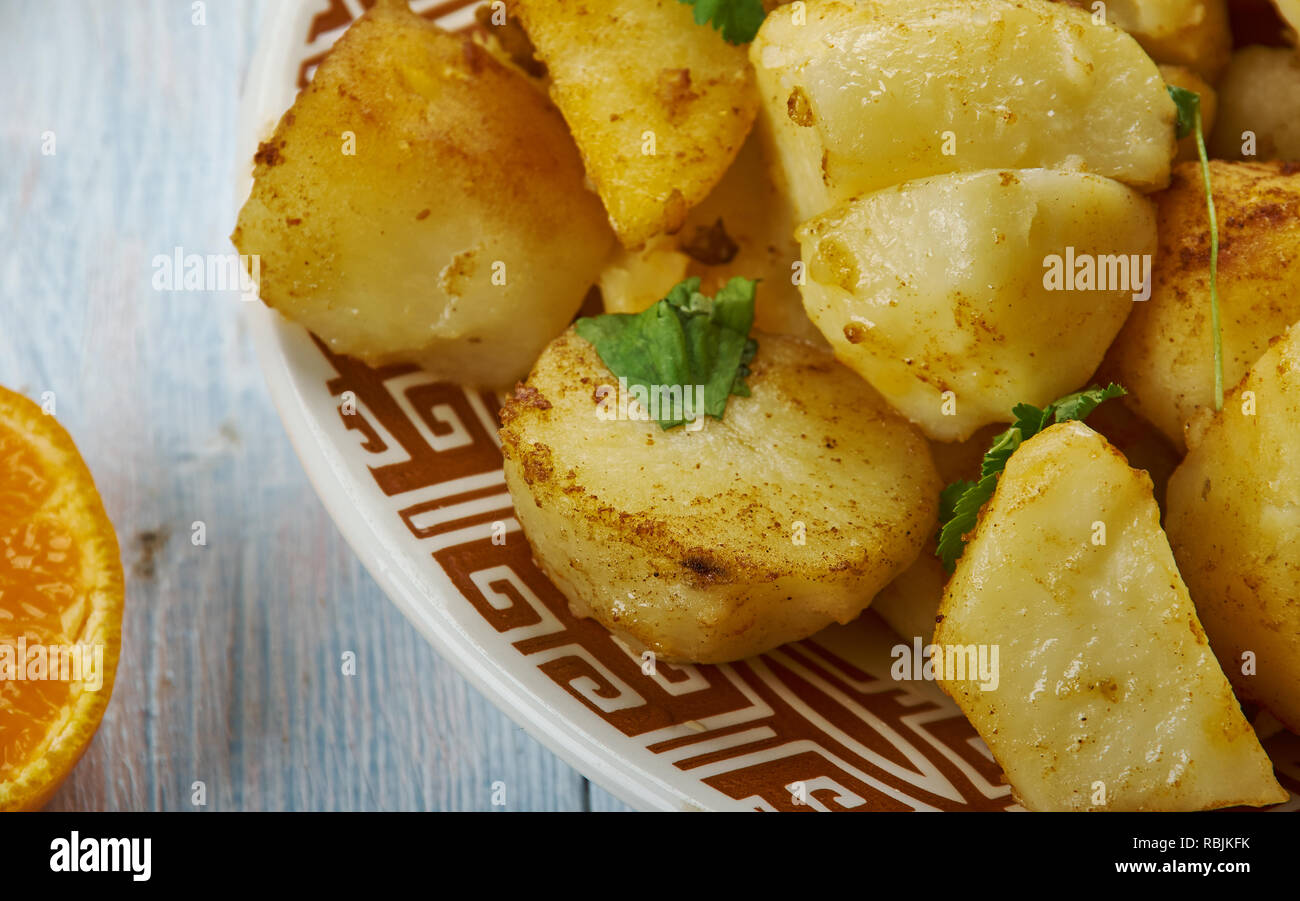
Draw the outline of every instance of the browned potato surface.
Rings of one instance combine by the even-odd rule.
[[[411,361],[444,378],[492,386],[508,385],[524,375],[546,343],[564,329],[578,308],[613,240],[597,198],[585,188],[581,161],[560,115],[526,78],[465,37],[446,34],[395,0],[378,5],[348,29],[256,155],[252,191],[231,237],[241,253],[260,256],[260,295],[267,304],[312,330],[334,350],[372,362]]]
[[[756,115],[758,97],[744,47],[728,44],[715,30],[694,24],[691,6],[672,0],[515,0],[511,8],[518,13],[551,77],[551,95],[566,118],[614,228],[625,247],[636,248],[657,234],[678,230],[689,212],[719,181],[741,147]]]
[[[506,480],[536,560],[579,614],[592,616],[636,648],[648,648],[664,659],[717,663],[752,655],[856,617],[880,588],[913,562],[935,529],[939,483],[924,438],[827,352],[796,339],[759,334],[748,397],[731,396],[723,420],[704,419],[695,432],[684,426],[664,432],[656,422],[600,418],[596,397],[599,387],[618,384],[590,344],[570,331],[553,342],[502,412]]]

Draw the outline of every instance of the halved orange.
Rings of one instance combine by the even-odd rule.
[[[124,585],[117,538],[89,472],[71,438],[56,421],[28,399],[0,387],[0,811],[41,808],[78,761],[94,735],[110,698],[119,654]]]

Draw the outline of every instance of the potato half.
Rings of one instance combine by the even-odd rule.
[[[1105,0],[1107,19],[1132,35],[1156,62],[1187,67],[1209,82],[1216,82],[1227,64],[1232,47],[1226,0]]]
[[[581,161],[560,115],[525,78],[466,37],[449,35],[410,11],[398,0],[376,5],[347,30],[256,155],[252,190],[231,237],[241,253],[260,256],[260,296],[268,304],[316,333],[335,350],[373,362],[412,361],[445,378],[491,386],[508,385],[524,375],[540,350],[572,320],[613,241],[597,197],[585,188]]]
[[[1241,695],[1263,705],[1294,732],[1300,732],[1300,464],[1295,443],[1300,433],[1300,328],[1292,327],[1284,339],[1276,340],[1227,399],[1222,412],[1196,420],[1189,432],[1190,451],[1169,482],[1167,527],[1173,551],[1214,648],[1230,680]]]
[[[705,419],[695,432],[682,427],[664,432],[656,422],[598,417],[597,389],[618,384],[590,344],[569,331],[551,344],[502,412],[506,481],[536,560],[580,615],[594,617],[616,634],[671,661],[722,662],[749,656],[855,618],[883,585],[913,562],[935,528],[939,481],[924,439],[830,354],[798,339],[757,334],[759,348],[748,380],[752,397],[731,396],[723,420]]]
[[[635,249],[655,235],[680,228],[690,208],[703,199],[722,176],[740,148],[753,123],[759,100],[744,48],[727,43],[714,29],[694,24],[691,7],[675,0],[513,0],[511,8],[517,12],[551,76],[551,95],[568,122],[616,232],[625,246]]]
[[[1159,239],[1151,299],[1136,305],[1101,367],[1103,376],[1123,384],[1131,394],[1124,400],[1163,432],[1180,450],[1185,447],[1184,425],[1200,406],[1214,404],[1214,364],[1209,281],[1211,241],[1200,164],[1184,163],[1176,166],[1172,186],[1157,197]],[[1221,244],[1218,273],[1225,387],[1235,384],[1267,347],[1269,340],[1300,318],[1300,178],[1280,163],[1234,163],[1211,161],[1211,177]]]
[[[1221,114],[1208,142],[1212,156],[1230,160],[1249,159],[1260,162],[1274,159],[1300,161],[1300,53],[1291,48],[1249,46],[1235,53],[1219,87]]]
[[[842,361],[866,378],[890,403],[938,441],[963,440],[983,425],[1008,420],[1014,404],[1026,402],[1041,406],[1085,384],[1129,314],[1141,270],[1156,246],[1155,219],[1148,199],[1116,181],[1086,174],[1039,169],[953,173],[907,183],[845,203],[808,223],[799,232],[807,282],[802,289],[806,310]],[[1045,281],[1053,256],[1063,279],[1059,284]],[[1082,282],[1083,262],[1091,258],[1092,281]]]
[[[763,101],[763,128],[775,145],[799,222],[859,194],[934,174],[1002,167],[1069,167],[1115,178],[1147,191],[1165,186],[1174,149],[1174,107],[1155,64],[1132,37],[1109,25],[1094,25],[1085,11],[1045,0],[810,0],[777,8],[768,15],[750,51]]]
[[[1287,798],[1211,650],[1159,522],[1159,513],[1147,475],[1129,468],[1121,454],[1082,422],[1066,422],[1049,427],[1013,453],[946,589],[934,642],[941,648],[997,649],[996,686],[987,690],[955,670],[945,670],[941,684],[963,710],[1002,767],[1018,801],[1032,810],[1185,810],[1278,803]]]

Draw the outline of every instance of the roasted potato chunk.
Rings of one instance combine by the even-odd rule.
[[[811,0],[771,11],[749,51],[763,100],[762,125],[779,153],[779,164],[800,222],[857,195],[928,175],[1001,167],[1067,167],[1112,177],[1146,191],[1166,185],[1174,146],[1174,107],[1156,66],[1132,37],[1108,25],[1094,25],[1083,10],[1042,0],[860,0]]]
[[[1208,82],[1216,82],[1227,64],[1232,47],[1226,0],[1107,0],[1105,7],[1107,19],[1134,37],[1155,61],[1189,68]]]
[[[702,292],[711,296],[734,276],[762,281],[755,308],[755,328],[770,333],[791,335],[825,345],[820,333],[809,320],[794,278],[800,248],[793,235],[795,225],[788,201],[774,184],[759,142],[751,136],[720,183],[689,215],[678,234],[657,237],[638,250],[624,250],[614,256],[601,273],[599,282],[607,312],[638,313],[663,297],[675,284],[687,277],[700,276]]]
[[[637,248],[656,234],[678,230],[690,209],[709,193],[738,153],[752,125],[759,104],[753,76],[743,48],[726,43],[713,29],[694,25],[691,8],[675,0],[515,0],[512,4],[551,75],[551,94],[569,124],[616,233],[626,247]]]
[[[1172,187],[1157,198],[1159,240],[1151,299],[1136,306],[1100,368],[1103,376],[1123,384],[1131,393],[1124,401],[1157,427],[1181,450],[1185,448],[1184,425],[1199,406],[1214,404],[1214,370],[1209,283],[1210,239],[1200,164],[1186,163],[1176,166]],[[1300,317],[1300,267],[1296,261],[1300,242],[1300,179],[1281,164],[1211,162],[1211,176],[1221,243],[1218,273],[1225,387],[1237,383],[1271,340]]]
[[[1190,430],[1189,452],[1169,483],[1167,527],[1173,551],[1219,660],[1240,695],[1264,706],[1291,730],[1300,734],[1300,504],[1300,463],[1295,442],[1300,434],[1300,327],[1292,327],[1283,339],[1276,340],[1226,400],[1221,412],[1199,416]]]
[[[374,362],[413,361],[440,377],[489,386],[508,385],[525,374],[538,352],[572,320],[613,241],[598,200],[585,186],[581,161],[561,117],[523,75],[503,65],[468,38],[446,34],[396,1],[381,3],[355,22],[338,42],[255,157],[253,191],[243,207],[232,239],[241,253],[260,256],[260,295],[267,304],[312,330],[334,350]]]
[[[934,641],[945,662],[940,684],[958,703],[1002,767],[1018,801],[1031,810],[1191,810],[1277,803],[1287,798],[1211,650],[1161,527],[1149,480],[1088,426],[1074,421],[1054,425],[1027,441],[1012,456],[946,588]],[[967,649],[997,662],[988,678],[947,666]]]
[[[656,422],[599,418],[599,387],[618,384],[591,345],[570,331],[553,342],[502,412],[506,481],[536,561],[580,615],[592,616],[636,648],[647,648],[665,660],[719,663],[755,654],[857,616],[881,587],[912,563],[935,528],[939,481],[923,437],[828,353],[797,339],[760,334],[748,381],[751,397],[731,396],[723,420],[705,418],[694,432],[685,427],[664,431]]]
[[[1118,182],[1093,175],[1036,168],[945,174],[870,194],[840,206],[806,224],[799,232],[807,280],[802,289],[807,312],[843,362],[863,376],[896,408],[938,441],[960,441],[985,424],[1007,421],[1016,403],[1043,405],[1081,386],[1094,370],[1129,313],[1156,242],[1154,214],[1146,198]],[[1083,262],[1092,261],[1090,281],[1082,281]]]
[[[1294,49],[1252,46],[1236,52],[1219,86],[1222,112],[1209,141],[1210,152],[1215,157],[1230,160],[1248,159],[1260,162],[1274,160],[1300,161],[1300,57]]]

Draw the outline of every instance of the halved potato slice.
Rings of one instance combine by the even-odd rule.
[[[1163,532],[1147,475],[1129,468],[1121,454],[1086,425],[1073,421],[1054,425],[1027,441],[1012,455],[946,589],[934,641],[941,649],[997,649],[996,686],[990,690],[950,669],[940,681],[985,740],[1023,806],[1036,810],[1189,810],[1283,802],[1287,797],[1211,650]]]
[[[622,244],[635,249],[656,234],[676,231],[690,209],[709,193],[736,155],[752,125],[759,101],[744,48],[729,44],[713,29],[694,24],[691,7],[675,0],[513,0],[512,9],[516,10],[551,76],[551,95],[567,121]]]
[[[1156,242],[1154,214],[1148,199],[1118,182],[1095,175],[1036,169],[953,173],[915,181],[858,198],[810,221],[799,232],[807,278],[802,292],[809,315],[843,362],[854,369],[933,439],[960,441],[985,424],[1007,420],[1015,403],[1026,402],[1042,406],[1086,383],[1128,315]],[[1093,267],[1087,283],[1083,280],[1085,262]]]
[[[560,115],[520,72],[501,63],[468,37],[448,34],[410,11],[402,0],[387,0],[367,12],[344,33],[256,156],[252,189],[231,238],[241,253],[258,257],[262,300],[315,333],[336,352],[351,354],[372,363],[417,362],[439,377],[488,386],[507,386],[524,376],[539,351],[573,319],[614,239],[596,196],[585,188],[581,161]]]
[[[800,222],[858,194],[934,174],[1002,167],[1068,167],[1115,178],[1146,191],[1165,186],[1174,149],[1174,107],[1155,64],[1132,37],[1109,25],[1094,25],[1085,11],[1045,0],[810,0],[777,8],[769,14],[750,50],[763,100],[763,127],[779,152],[780,165]]]
[[[1242,696],[1264,705],[1291,730],[1300,733],[1300,463],[1295,442],[1300,434],[1300,327],[1293,326],[1283,339],[1277,339],[1225,401],[1223,411],[1194,420],[1189,439],[1190,451],[1169,482],[1167,527],[1173,550],[1214,648],[1230,680]]]
[[[1109,20],[1133,36],[1157,63],[1187,67],[1209,82],[1217,81],[1228,61],[1232,48],[1226,0],[1105,0],[1105,14]]]
[[[881,587],[912,563],[935,528],[939,483],[924,438],[828,353],[797,339],[760,334],[750,377],[751,397],[731,396],[723,420],[704,419],[696,432],[684,426],[664,432],[656,422],[601,418],[598,389],[618,384],[590,344],[570,331],[554,341],[502,412],[506,480],[535,559],[580,615],[592,616],[631,644],[673,661],[720,662],[746,657],[857,616]]]
[[[1210,288],[1210,233],[1201,169],[1197,162],[1177,165],[1171,187],[1156,197],[1159,235],[1150,301],[1138,304],[1109,350],[1101,370],[1103,377],[1123,384],[1131,393],[1124,401],[1162,431],[1181,451],[1185,446],[1184,427],[1200,407],[1214,403],[1214,367]],[[1209,163],[1221,246],[1218,273],[1225,389],[1240,380],[1273,339],[1300,317],[1300,265],[1295,264],[1300,243],[1300,175],[1282,163],[1232,163],[1215,160]]]

